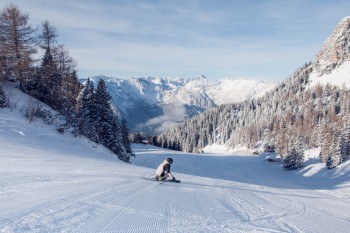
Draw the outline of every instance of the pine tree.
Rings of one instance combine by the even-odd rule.
[[[133,155],[133,154],[130,143],[129,138],[129,131],[126,120],[124,119],[122,119],[122,138],[123,144],[125,148],[126,152],[127,153],[131,155]]]
[[[330,169],[334,168],[339,165],[342,161],[342,154],[343,140],[340,133],[336,132],[333,136],[332,142],[328,155],[328,159],[326,163],[326,166]]]
[[[26,84],[26,88],[31,95],[47,104],[68,118],[67,120],[71,122],[74,117],[74,108],[76,104],[76,100],[81,88],[77,75],[70,63],[62,61],[62,57],[66,60],[67,55],[61,56],[63,48],[62,46],[57,46],[57,35],[56,28],[46,21],[42,25],[42,30],[39,36],[40,41],[39,42],[40,48],[44,49],[44,55],[40,67],[36,71],[32,78]],[[66,68],[61,68],[63,63]]]
[[[113,134],[112,130],[113,120],[114,115],[110,106],[110,102],[111,98],[109,94],[106,89],[105,82],[101,79],[98,83],[98,84],[94,97],[94,106],[93,113],[94,123],[96,128],[97,134],[99,137],[99,142],[105,145],[109,144]]]
[[[304,160],[304,143],[303,138],[299,137],[295,139],[292,144],[288,151],[287,155],[283,160],[283,168],[287,170],[294,170],[299,168],[303,166]]]
[[[322,138],[321,151],[321,156],[320,156],[322,161],[325,162],[328,160],[329,154],[331,148],[333,137],[334,132],[331,129],[331,128],[326,125],[322,125],[323,131],[320,136]]]
[[[342,135],[344,142],[342,149],[343,159],[344,162],[350,158],[350,123],[347,123],[343,130]]]
[[[5,41],[6,43],[6,39],[5,37],[1,32],[0,35],[0,82],[2,82],[6,77],[6,72],[5,72],[7,65],[7,60],[6,51],[7,47]],[[0,27],[0,32],[1,30],[1,25]]]
[[[6,105],[6,96],[4,91],[3,91],[1,83],[0,84],[0,108],[4,108]]]
[[[132,154],[132,152],[129,143],[129,152],[128,150],[127,152],[128,148],[126,148],[124,143],[122,126],[119,121],[119,120],[116,115],[114,118],[112,128],[113,134],[112,138],[113,138],[112,144],[110,149],[117,155],[119,159],[125,162],[129,162],[130,161],[130,157]]]
[[[53,108],[57,110],[61,110],[62,105],[63,101],[62,101],[60,92],[61,86],[61,78],[57,71],[57,67],[50,52],[50,49],[46,49],[45,55],[43,57],[40,71],[39,86],[39,92],[41,95],[41,100],[46,103]]]
[[[84,135],[85,136],[91,140],[95,142],[98,142],[98,137],[95,126],[94,118],[93,113],[94,115],[94,90],[93,83],[88,79],[85,86],[82,91],[81,104],[80,102],[81,108],[82,109],[78,109],[78,114],[77,112],[78,117],[77,130],[78,134]]]
[[[330,169],[332,169],[336,167],[340,164],[347,160],[349,158],[350,148],[350,139],[349,141],[350,135],[350,126],[345,126],[347,127],[344,127],[341,133],[338,133],[334,134],[334,135],[331,147],[326,164],[326,166]]]
[[[122,133],[123,130],[118,118],[113,112],[110,103],[111,97],[106,88],[105,81],[101,79],[98,84],[96,92],[95,91],[94,106],[95,108],[93,112],[94,123],[98,137],[98,141],[116,154],[121,161],[129,162],[130,158],[130,153],[127,152],[125,147]]]
[[[61,91],[63,104],[62,102],[62,110],[60,110],[61,113],[68,118],[69,121],[72,121],[76,116],[75,108],[76,108],[79,95],[79,94],[82,89],[82,85],[78,79],[77,73],[74,69],[71,74],[66,76],[62,76]]]
[[[42,25],[42,31],[39,37],[41,41],[40,42],[40,46],[45,52],[41,64],[40,69],[37,80],[39,83],[37,84],[38,88],[39,99],[46,103],[50,106],[56,110],[61,110],[64,101],[60,92],[61,88],[61,75],[59,75],[56,61],[54,59],[53,52],[55,48],[54,45],[56,41],[57,35],[55,27],[50,25],[48,21],[45,21]]]
[[[135,133],[130,133],[130,142],[133,143],[142,143],[143,139],[143,137],[142,133],[138,132],[133,132]],[[157,143],[155,140],[153,144],[152,142],[153,145],[157,145]]]

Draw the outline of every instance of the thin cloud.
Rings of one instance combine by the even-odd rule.
[[[217,79],[227,77],[248,77],[256,79],[267,78],[277,80],[284,79],[303,63],[312,60],[337,23],[349,13],[350,1],[335,1],[326,0],[321,2],[314,0],[304,1],[243,1],[179,0],[149,1],[116,1],[78,0],[74,1],[62,0],[58,1],[34,0],[0,0],[1,5],[14,2],[24,11],[29,13],[32,25],[39,25],[43,20],[48,20],[57,28],[59,35],[58,41],[64,44],[78,64],[79,76],[84,77],[102,74],[124,78],[149,75],[195,77],[205,74],[208,78]]]
[[[184,106],[182,105],[172,105],[168,107],[164,106],[164,114],[158,117],[153,118],[149,120],[144,124],[139,125],[140,128],[147,127],[154,128],[155,133],[159,133],[163,132],[177,124],[185,119],[186,114],[186,110]]]

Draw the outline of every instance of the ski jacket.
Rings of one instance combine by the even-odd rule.
[[[158,167],[156,171],[156,175],[159,176],[164,176],[165,172],[166,173],[171,177],[169,178],[173,178],[173,177],[170,171],[170,167],[171,167],[170,163],[166,160],[164,160]]]

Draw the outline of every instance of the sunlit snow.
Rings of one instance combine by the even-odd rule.
[[[135,144],[133,148],[136,156],[129,165],[120,161],[106,149],[83,138],[77,138],[68,133],[60,134],[55,130],[55,124],[50,126],[44,125],[39,118],[29,124],[21,107],[26,102],[19,93],[13,93],[13,98],[19,97],[16,109],[0,109],[0,232],[239,232],[349,232],[350,218],[350,169],[349,161],[332,170],[328,170],[317,158],[317,150],[309,152],[306,166],[296,171],[284,171],[279,163],[268,163],[263,160],[266,155],[254,156],[216,155],[214,151],[202,155],[182,153],[158,148],[152,146]],[[180,184],[166,183],[162,184],[144,179],[153,175],[157,165],[167,157],[175,159],[172,168],[173,175],[182,181]]]
[[[343,64],[336,68],[329,74],[325,74],[321,76],[320,77],[316,71],[315,71],[310,74],[310,86],[314,86],[318,83],[322,85],[326,85],[327,83],[341,87],[344,85],[345,87],[350,88],[350,61],[345,61]]]

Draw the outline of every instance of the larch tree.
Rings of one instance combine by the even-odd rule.
[[[61,91],[63,103],[62,104],[62,108],[61,112],[66,116],[68,117],[68,120],[73,120],[76,116],[75,112],[75,108],[77,104],[78,97],[83,85],[80,82],[78,78],[77,72],[74,69],[70,74],[62,76],[61,82],[62,80],[61,87]]]
[[[6,56],[6,52],[7,48],[5,42],[6,41],[5,38],[4,34],[0,33],[0,82],[4,80],[6,76],[6,72],[5,72],[7,65]],[[0,27],[0,31],[2,31],[1,26]]]
[[[57,44],[57,40],[58,34],[56,28],[47,21],[44,21],[41,26],[41,32],[39,36],[39,45],[45,55],[42,57],[42,61],[33,78],[25,85],[30,94],[51,106],[53,108],[69,118],[70,122],[75,116],[75,111],[76,101],[82,86],[79,81],[75,70],[74,69],[74,61],[68,56],[68,52],[64,51],[62,46]]]
[[[33,29],[29,23],[29,15],[20,11],[20,9],[15,4],[11,4],[5,7],[4,7],[0,14],[0,33],[1,37],[0,42],[2,60],[3,76],[7,79],[18,80],[21,88],[30,76],[31,67],[33,60],[32,56],[36,51],[36,42],[35,29]]]
[[[41,26],[42,30],[41,34],[39,36],[40,42],[40,46],[43,50],[47,51],[48,50],[50,54],[55,48],[55,45],[57,41],[57,38],[58,36],[56,28],[52,25],[47,20],[43,22]]]

